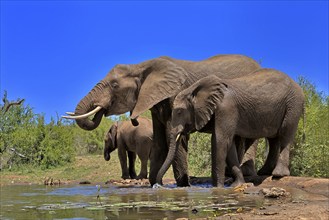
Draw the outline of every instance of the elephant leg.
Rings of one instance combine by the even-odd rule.
[[[153,131],[153,135],[154,145],[150,155],[150,168],[149,181],[152,187],[156,182],[156,179],[158,172],[160,169],[166,158],[168,152],[168,148],[166,136],[166,131],[165,127],[158,119],[156,115],[152,112]]]
[[[188,141],[188,137],[184,135],[182,135],[181,140],[182,140],[178,147],[177,145],[177,150],[173,161],[172,163],[174,176],[177,184],[177,186],[182,187],[190,186],[189,181],[187,157],[187,151]]]
[[[142,160],[141,158],[141,169],[139,175],[138,174],[137,179],[146,179],[147,177],[147,164],[148,160]]]
[[[275,168],[272,173],[272,175],[277,177],[288,176],[290,175],[289,164],[290,149],[290,145],[292,144],[295,134],[298,128],[299,116],[295,111],[291,110],[292,111],[288,111],[282,124],[282,126],[279,133],[280,133],[280,155],[277,163]],[[290,109],[294,109],[293,107]]]
[[[228,149],[229,147],[232,143],[232,141],[229,141],[227,137],[223,137],[222,135],[216,135],[216,131],[215,133],[213,133],[211,138],[212,166],[212,170],[211,174],[212,178],[212,183],[214,187],[224,187],[225,175],[226,157],[227,159]]]
[[[245,182],[241,169],[239,168],[240,166],[238,155],[237,147],[235,146],[236,142],[233,141],[232,143],[233,143],[231,147],[229,149],[226,160],[227,164],[227,166],[232,173],[235,179],[233,183],[230,185],[233,187],[246,183]]]
[[[277,164],[275,168],[272,173],[272,175],[277,177],[288,176],[290,175],[289,165],[290,147],[291,146],[287,146],[281,151],[279,159]]]
[[[135,165],[136,157],[136,153],[131,151],[128,151],[129,167],[129,174],[131,178],[132,179],[136,179],[137,175],[136,176]]]
[[[148,171],[147,169],[150,152],[153,146],[153,140],[152,140],[147,137],[147,138],[141,140],[140,142],[136,143],[136,152],[141,162],[141,169],[139,174],[137,177],[137,179],[146,179],[147,177]]]
[[[272,172],[277,164],[280,154],[280,138],[276,137],[277,138],[268,138],[269,144],[269,152],[264,165],[263,166],[258,172],[258,175],[268,175],[268,176],[272,175]]]
[[[242,138],[239,136],[235,136],[233,142],[234,147],[236,147],[236,151],[238,160],[238,164],[240,165],[240,161],[242,160],[244,153],[244,138]],[[232,177],[234,177],[234,174],[232,172],[232,167],[226,166],[225,172],[225,176]]]
[[[121,167],[122,173],[122,174],[121,178],[125,179],[129,179],[130,177],[128,168],[127,163],[127,153],[124,149],[118,148],[118,155]]]
[[[245,152],[243,155],[239,154],[240,157],[239,158],[240,164],[243,164],[240,166],[244,176],[257,176],[257,172],[255,168],[255,160],[257,152],[258,143],[258,139],[245,139],[245,140],[244,144]]]

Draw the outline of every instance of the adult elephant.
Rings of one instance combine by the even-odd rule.
[[[143,62],[139,64],[129,65],[116,65],[77,105],[74,113],[66,118],[76,119],[78,126],[86,130],[93,130],[99,125],[103,116],[117,115],[130,112],[133,123],[136,124],[138,116],[149,109],[151,110],[155,144],[154,149],[151,154],[150,171],[149,180],[152,185],[156,183],[156,177],[159,170],[166,158],[168,150],[168,139],[170,130],[172,102],[175,96],[182,90],[188,87],[198,80],[206,76],[214,74],[219,77],[228,79],[240,77],[248,74],[260,68],[257,62],[250,58],[242,55],[218,55],[205,60],[195,62],[175,59],[168,57],[160,57]],[[189,186],[189,180],[187,166],[187,140],[178,147],[176,155],[173,162],[173,171],[178,186]],[[92,115],[95,116],[91,119],[87,118]]]
[[[104,140],[104,159],[109,162],[110,158],[110,153],[117,149],[118,149],[118,155],[120,162],[122,173],[122,179],[147,179],[147,164],[151,151],[153,147],[153,132],[152,121],[146,118],[139,117],[139,126],[133,126],[130,121],[117,122],[112,125],[109,130],[105,135]],[[141,162],[141,168],[140,172],[138,176],[136,176],[135,166],[136,154],[139,158]],[[127,166],[127,155],[129,162],[129,166]]]
[[[244,138],[255,139],[266,137],[269,142],[269,153],[265,163],[259,173],[263,175],[271,175],[277,165],[281,151],[287,148],[293,141],[297,128],[300,117],[303,111],[304,101],[304,95],[302,89],[290,78],[285,74],[273,69],[261,69],[253,73],[236,79],[224,80],[212,75],[203,78],[178,94],[174,100],[172,114],[172,128],[169,152],[166,160],[160,170],[157,177],[157,182],[161,184],[161,179],[171,163],[174,157],[176,150],[176,145],[180,138],[180,135],[196,131],[201,131],[205,128],[211,132],[212,136],[211,141],[212,147],[212,177],[214,186],[224,186],[225,168],[226,163],[233,173],[236,178],[234,184],[237,185],[244,182],[243,176],[240,167],[236,146],[234,146],[234,138],[237,136]]]

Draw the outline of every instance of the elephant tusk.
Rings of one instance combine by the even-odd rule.
[[[81,119],[86,118],[96,113],[102,109],[103,108],[99,106],[98,105],[95,109],[85,114],[81,115],[72,115],[68,114],[68,116],[62,116],[62,118],[71,119]]]
[[[181,136],[181,133],[179,133],[176,138],[176,143],[178,141]]]
[[[66,112],[66,114],[71,116],[75,116],[75,113],[73,112]]]

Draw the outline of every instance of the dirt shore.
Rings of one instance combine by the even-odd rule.
[[[265,203],[262,207],[248,211],[239,211],[241,212],[227,214],[217,218],[222,219],[280,219],[284,220],[289,219],[300,219],[329,220],[329,179],[306,177],[294,177],[290,176],[279,179],[274,179],[271,177],[260,177],[253,182],[255,183],[248,183],[241,187],[234,189],[238,192],[248,194],[260,194],[266,197]],[[110,180],[107,184],[126,185],[149,185],[148,180]],[[206,183],[210,184],[210,178],[193,177],[191,180],[191,185]],[[176,182],[172,179],[164,179],[164,184],[173,184]],[[270,194],[263,194],[267,190]]]
[[[246,189],[243,193],[249,193],[260,192],[263,188],[270,189],[273,187],[284,189],[287,193],[287,195],[280,197],[267,199],[268,203],[259,209],[245,213],[241,213],[226,219],[315,219],[329,220],[329,179],[302,177],[290,177],[292,176],[274,180],[270,176],[260,184]]]

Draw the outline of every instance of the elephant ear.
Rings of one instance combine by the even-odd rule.
[[[191,102],[194,109],[195,126],[197,130],[202,129],[209,121],[212,117],[217,106],[223,99],[224,95],[224,91],[227,87],[219,78],[213,75],[204,78],[200,80],[191,86]]]
[[[139,115],[148,110],[163,100],[169,98],[178,94],[182,86],[187,78],[187,74],[185,70],[180,66],[168,59],[162,58],[158,58],[153,60],[148,61],[142,64],[145,67],[142,67],[143,71],[142,76],[142,83],[137,102],[132,112],[131,117],[132,119],[136,119]]]

